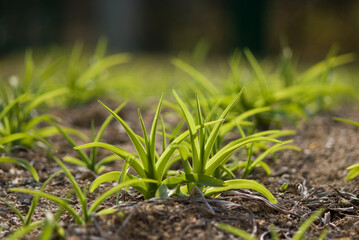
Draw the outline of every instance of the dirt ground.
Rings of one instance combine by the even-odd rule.
[[[278,200],[278,205],[273,205],[257,193],[246,190],[235,190],[226,192],[215,198],[204,199],[196,197],[143,200],[139,194],[133,191],[126,194],[118,206],[115,206],[115,195],[105,201],[101,208],[113,207],[117,213],[95,217],[93,221],[85,226],[77,226],[65,211],[59,223],[66,229],[66,239],[202,239],[237,239],[236,237],[217,228],[216,223],[226,223],[244,230],[262,239],[271,239],[270,229],[273,224],[282,239],[290,239],[304,220],[323,205],[326,209],[325,213],[315,221],[307,233],[306,239],[316,239],[325,228],[330,229],[326,239],[346,238],[351,239],[359,239],[359,178],[349,181],[344,181],[348,166],[359,162],[359,128],[332,120],[334,116],[359,120],[359,109],[351,108],[338,110],[320,115],[300,124],[296,129],[297,133],[294,144],[302,148],[302,152],[288,151],[279,152],[274,158],[265,159],[272,171],[272,176],[268,177],[260,168],[249,176],[264,184]],[[29,173],[20,167],[10,164],[0,164],[0,197],[15,205],[23,214],[27,212],[32,199],[31,195],[9,192],[8,188],[13,187],[38,188],[42,185],[34,181]],[[107,114],[98,104],[92,104],[90,108],[84,108],[67,111],[54,111],[54,113],[64,119],[64,124],[89,133],[89,119],[95,118],[95,124],[100,125]],[[26,159],[33,164],[39,174],[41,182],[45,181],[52,173],[60,169],[44,150],[38,149],[30,150],[22,149],[15,156]],[[64,175],[58,175],[44,191],[69,199],[71,204],[80,210],[79,203],[73,195],[70,184]],[[20,220],[4,203],[0,202],[0,223],[1,227],[0,240],[22,225]],[[103,141],[129,149],[130,143],[125,133],[118,128],[118,124],[114,122],[106,132]],[[79,167],[71,166],[74,175],[81,185],[89,187],[96,176]],[[41,199],[35,213],[34,220],[41,220],[46,212],[56,213],[57,206],[45,199]],[[61,157],[67,154],[75,154],[61,136],[51,137],[51,142],[57,147],[56,155]],[[121,114],[134,128],[138,122],[130,119],[137,119],[137,108],[128,105]],[[87,195],[90,203],[102,192],[113,185],[104,183],[97,191]],[[121,170],[120,161],[108,167],[106,171]],[[145,119],[151,119],[152,115],[150,111],[142,112]],[[283,183],[289,184],[287,190],[283,193],[280,188]],[[27,239],[33,239],[38,232],[34,231]]]

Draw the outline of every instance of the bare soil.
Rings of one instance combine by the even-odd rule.
[[[290,239],[304,220],[320,207],[326,207],[325,213],[310,227],[305,239],[316,239],[325,228],[330,229],[326,239],[346,238],[351,239],[359,239],[359,179],[344,181],[348,166],[359,162],[359,129],[332,119],[334,115],[359,121],[359,108],[348,108],[326,113],[301,123],[298,127],[290,127],[297,130],[294,144],[302,148],[302,152],[288,151],[279,152],[276,157],[265,159],[272,171],[273,175],[269,177],[260,168],[249,176],[264,184],[279,201],[275,206],[256,193],[246,190],[227,191],[216,198],[204,198],[196,197],[143,200],[139,194],[131,190],[124,195],[119,205],[115,207],[115,195],[106,200],[101,209],[110,207],[116,209],[116,213],[97,217],[85,226],[77,226],[65,211],[59,221],[66,231],[66,239],[237,239],[236,237],[217,228],[216,223],[226,223],[244,230],[262,239],[271,239],[270,228],[274,225],[282,239]],[[23,214],[27,213],[32,199],[31,195],[8,192],[9,187],[24,187],[38,190],[41,184],[33,180],[29,172],[20,167],[10,164],[0,164],[0,197],[15,205]],[[53,110],[54,114],[64,119],[63,124],[80,130],[89,134],[90,119],[95,119],[95,123],[98,127],[108,115],[98,103],[73,110]],[[38,148],[33,150],[23,149],[14,155],[26,159],[33,164],[39,173],[41,182],[45,181],[51,174],[60,169],[45,150]],[[64,175],[58,175],[44,191],[69,199],[73,206],[80,211],[80,207],[69,182]],[[3,228],[0,233],[0,240],[21,226],[20,220],[4,203],[0,202],[0,224]],[[115,121],[107,130],[103,141],[131,149],[130,141]],[[61,157],[67,154],[75,155],[74,151],[61,136],[51,137],[51,141],[57,148],[55,155]],[[81,185],[89,187],[96,176],[82,168],[70,166],[74,170],[73,174]],[[55,213],[58,207],[45,199],[40,199],[33,221],[43,219],[45,212]],[[123,118],[133,127],[138,126],[137,111],[135,107],[128,105],[121,113]],[[92,194],[88,194],[89,204],[112,184],[104,184]],[[107,167],[106,171],[121,170],[121,160]],[[151,119],[152,114],[150,110],[142,113],[145,119]],[[283,183],[288,183],[288,188],[284,193],[280,189]],[[25,238],[32,239],[40,232],[35,231]],[[111,103],[113,108],[117,104]]]

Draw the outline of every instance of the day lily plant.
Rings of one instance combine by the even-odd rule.
[[[167,196],[173,194],[189,194],[193,187],[197,185],[205,194],[210,195],[229,189],[240,188],[248,188],[253,189],[261,193],[271,201],[276,202],[272,194],[263,186],[257,182],[252,180],[233,180],[223,181],[213,176],[214,171],[225,164],[226,162],[237,150],[246,145],[253,142],[266,141],[281,142],[273,138],[266,137],[264,133],[250,136],[236,140],[228,144],[212,156],[212,152],[215,141],[219,133],[224,120],[241,95],[239,94],[223,112],[217,121],[204,122],[202,118],[198,124],[195,123],[190,113],[176,92],[173,93],[179,105],[182,110],[188,125],[188,130],[182,133],[178,136],[166,146],[166,136],[164,124],[162,120],[162,129],[163,147],[161,155],[157,153],[155,147],[158,121],[162,102],[161,98],[154,117],[150,134],[147,133],[142,117],[139,110],[139,117],[143,132],[143,137],[138,136],[128,125],[123,119],[105,105],[103,105],[122,126],[126,131],[134,146],[137,152],[135,155],[119,147],[105,143],[95,142],[76,147],[74,149],[79,149],[91,147],[103,147],[115,153],[123,159],[130,166],[134,169],[138,176],[126,174],[124,179],[152,179],[157,181],[157,183],[145,183],[133,185],[133,187],[139,190],[145,198],[151,198],[157,196]],[[184,173],[176,176],[167,177],[166,171],[174,161],[170,161],[177,149],[180,153],[183,165]],[[90,188],[90,192],[96,189],[98,185],[104,182],[119,180],[123,172],[119,171],[105,174],[96,179]],[[186,138],[190,138],[191,147],[190,152],[192,164],[190,164],[189,156],[182,144]],[[205,129],[212,125],[213,127],[208,136],[204,133]],[[197,109],[200,110],[199,104]]]

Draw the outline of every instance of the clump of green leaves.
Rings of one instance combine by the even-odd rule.
[[[58,119],[49,114],[40,114],[39,108],[58,97],[67,93],[66,89],[62,87],[52,90],[44,88],[44,82],[48,81],[54,75],[56,67],[58,67],[58,60],[51,64],[47,63],[36,69],[33,59],[31,51],[27,51],[25,55],[25,71],[23,77],[11,76],[8,81],[0,85],[0,151],[11,152],[17,146],[33,147],[37,141],[41,141],[52,148],[52,145],[44,139],[47,137],[58,133],[53,128],[45,127],[44,123]]]
[[[217,152],[216,154],[212,155],[213,145],[220,131],[223,121],[239,98],[240,93],[236,97],[216,121],[205,122],[202,118],[200,122],[196,125],[190,113],[175,91],[174,95],[179,105],[182,110],[188,125],[188,130],[180,134],[172,140],[168,146],[166,143],[166,133],[163,121],[161,121],[162,125],[162,154],[160,155],[156,152],[155,143],[157,128],[162,100],[162,97],[159,103],[152,124],[151,133],[147,134],[146,128],[139,110],[139,116],[143,132],[143,138],[134,133],[124,120],[109,108],[103,105],[118,121],[126,131],[132,142],[137,152],[137,156],[121,148],[104,143],[99,142],[95,142],[76,147],[75,149],[91,147],[103,147],[115,153],[127,162],[127,164],[133,168],[138,175],[139,180],[143,178],[156,180],[158,184],[137,184],[132,186],[141,192],[145,198],[151,198],[155,196],[165,196],[187,194],[191,192],[194,186],[199,187],[204,194],[211,195],[223,191],[236,188],[248,188],[253,189],[261,193],[274,203],[277,201],[270,192],[263,186],[257,182],[252,180],[233,180],[223,181],[213,176],[214,171],[225,164],[229,157],[240,148],[252,142],[266,141],[281,142],[275,139],[263,136],[260,134],[251,136],[236,140],[228,144]],[[105,174],[97,178],[93,183],[90,189],[90,193],[101,183],[109,181],[118,181],[121,177],[126,183],[126,179],[135,179],[138,177],[119,171]],[[167,177],[166,171],[174,162],[182,159],[184,172],[178,175]],[[213,125],[213,128],[209,135],[204,135],[203,130],[207,127]],[[182,143],[189,137],[190,147],[190,152]],[[180,154],[180,158],[175,156],[176,149]],[[190,164],[189,153],[191,158]]]
[[[45,127],[38,127],[40,124],[55,118],[48,114],[37,114],[36,108],[41,104],[48,100],[56,97],[64,93],[64,89],[59,89],[41,94],[19,93],[19,86],[17,81],[12,82],[10,85],[10,92],[4,85],[0,85],[0,151],[11,152],[14,146],[19,144],[23,146],[31,147],[35,145],[35,140],[41,141],[52,148],[52,145],[44,139],[44,138],[54,133]]]
[[[270,176],[271,172],[269,167],[263,160],[269,155],[274,154],[278,151],[289,149],[299,151],[299,148],[289,144],[293,141],[286,141],[270,146],[265,141],[263,142],[253,142],[244,146],[246,150],[244,154],[241,152],[242,157],[246,157],[248,161],[240,161],[237,156],[230,157],[226,163],[214,171],[213,176],[222,179],[230,177],[230,178],[235,179],[236,177],[234,172],[241,168],[244,168],[242,178],[246,178],[256,167],[262,167]],[[236,126],[240,136],[244,138],[253,134],[258,134],[272,138],[276,138],[285,136],[294,135],[296,131],[284,130],[269,130],[256,133],[257,130],[251,120],[255,115],[265,112],[270,111],[270,107],[259,107],[240,113],[236,112],[231,115],[231,111],[227,112],[226,116],[214,141],[211,151],[211,157],[219,151],[226,141],[226,135],[233,134]],[[197,113],[193,114],[194,121],[199,124],[203,121],[208,121],[223,117],[224,116],[220,116],[221,110],[220,106],[223,101],[229,101],[224,99],[220,99],[213,104],[208,98],[202,97],[201,105],[197,94],[195,105],[187,99],[188,104],[193,109],[197,109]],[[210,127],[203,129],[202,135],[206,137],[210,135],[211,131]],[[172,104],[166,103],[171,107],[179,112],[183,115],[181,108]],[[239,99],[233,103],[229,103],[227,107],[231,106],[233,110],[238,105]],[[191,149],[191,143],[184,142],[187,148]]]
[[[41,73],[34,72],[33,62],[31,52],[27,52],[25,59],[26,71],[21,81],[15,76],[10,77],[9,82],[0,85],[0,153],[6,153],[0,157],[0,162],[8,162],[18,164],[24,167],[30,171],[36,181],[38,181],[38,177],[35,169],[25,160],[11,156],[11,153],[15,151],[19,148],[32,148],[36,146],[42,146],[54,149],[51,143],[46,140],[46,137],[56,134],[51,127],[47,127],[46,122],[57,119],[49,114],[39,114],[38,108],[43,104],[65,93],[65,89],[58,89],[51,91],[42,91],[41,87],[35,80],[38,78],[42,79],[45,73],[51,74],[49,68],[45,68]]]
[[[140,111],[138,111],[140,121],[143,132],[143,137],[138,136],[122,118],[104,104],[100,102],[118,122],[122,125],[136,150],[137,154],[133,154],[119,147],[100,142],[94,142],[80,146],[75,147],[75,149],[79,149],[93,147],[101,147],[109,150],[116,154],[128,163],[128,164],[138,175],[138,177],[129,174],[125,174],[124,180],[129,179],[153,179],[156,183],[150,182],[152,183],[136,183],[133,187],[140,191],[146,199],[154,197],[162,181],[166,176],[166,171],[169,167],[170,159],[176,150],[173,146],[180,144],[189,134],[188,130],[175,138],[167,148],[162,149],[162,154],[160,155],[156,152],[155,143],[156,145],[157,126],[159,119],[162,102],[163,97],[161,97],[153,120],[150,134],[147,133]],[[112,172],[101,176],[93,184],[90,189],[90,193],[102,182],[119,180],[120,172]],[[165,136],[164,124],[163,127],[163,141],[165,141],[166,134]]]
[[[83,52],[83,43],[76,43],[73,48],[68,60],[68,64],[65,70],[66,74],[64,77],[65,86],[68,90],[65,100],[65,106],[72,106],[82,104],[109,93],[106,82],[111,79],[108,70],[110,68],[128,62],[130,59],[130,55],[123,53],[106,56],[107,42],[105,38],[101,38],[98,42],[95,52],[91,58],[86,57]]]
[[[349,170],[349,172],[346,177],[346,180],[351,180],[358,176],[359,174],[359,164],[355,164],[348,167],[347,170]],[[336,117],[335,120],[347,123],[357,127],[359,127],[359,122],[357,122],[350,120]]]
[[[74,219],[77,224],[84,224],[91,220],[91,215],[96,212],[100,204],[104,201],[110,196],[116,193],[121,189],[129,185],[133,185],[139,183],[139,182],[143,183],[152,182],[156,183],[156,180],[146,179],[130,180],[124,183],[118,185],[110,189],[101,195],[89,206],[88,205],[86,194],[87,193],[86,189],[82,190],[74,177],[71,173],[69,169],[62,163],[60,159],[54,157],[55,160],[60,166],[70,182],[75,193],[81,206],[81,213],[79,213],[65,200],[57,196],[44,192],[40,190],[34,190],[19,188],[9,188],[9,191],[26,193],[34,195],[39,197],[43,197],[48,199],[56,204],[60,207],[68,212]]]
[[[18,210],[8,202],[4,199],[0,199],[0,201],[2,201],[11,209],[17,214],[20,220],[24,227],[30,225],[34,213],[38,202],[39,201],[39,197],[37,195],[31,202],[31,204],[28,212],[26,216],[26,217],[22,215],[20,211]],[[43,192],[46,187],[54,177],[63,172],[64,171],[60,170],[52,174],[42,185],[39,191],[42,192]]]
[[[258,191],[268,198],[271,202],[277,202],[273,196],[267,189],[257,182],[252,180],[238,179],[223,181],[217,178],[215,174],[216,170],[224,167],[226,163],[233,154],[241,148],[249,144],[256,142],[274,142],[281,143],[277,140],[266,136],[266,134],[255,134],[232,141],[223,147],[218,149],[214,147],[224,121],[241,96],[241,93],[237,94],[236,96],[225,109],[220,116],[218,121],[213,125],[212,129],[206,128],[196,129],[195,119],[190,112],[182,100],[174,90],[174,95],[179,105],[186,120],[190,134],[189,138],[190,144],[190,154],[182,153],[182,161],[184,168],[184,174],[185,178],[191,177],[187,181],[187,191],[190,192],[195,184],[201,189],[203,189],[204,194],[210,195],[227,190],[238,188],[249,188]],[[198,125],[202,125],[205,123],[203,118],[199,99],[197,97],[196,112]],[[193,175],[194,176],[199,179],[207,179],[204,181],[190,181]],[[191,164],[187,156],[191,155]],[[212,186],[205,189],[204,186]]]
[[[314,65],[302,73],[298,73],[296,62],[293,58],[292,54],[285,54],[275,72],[266,72],[264,64],[259,63],[252,53],[247,49],[244,50],[244,55],[249,64],[249,68],[242,60],[243,56],[236,51],[229,60],[229,66],[230,70],[228,75],[226,81],[222,79],[217,85],[210,81],[203,73],[180,59],[173,59],[172,62],[175,66],[185,72],[194,80],[196,84],[190,84],[192,93],[197,92],[209,99],[210,102],[215,102],[219,99],[229,99],[228,96],[232,96],[245,86],[246,92],[234,110],[237,113],[260,107],[270,107],[270,111],[255,115],[255,122],[258,128],[263,129],[267,129],[273,124],[280,124],[280,121],[285,120],[295,121],[310,116],[330,107],[336,103],[334,97],[341,96],[350,96],[355,97],[357,93],[349,86],[342,83],[335,82],[335,75],[331,73],[334,68],[353,61],[355,55],[351,54],[347,54],[336,56],[336,48],[333,48],[328,54],[327,59]],[[228,104],[223,101],[223,109]]]
[[[22,228],[10,235],[7,239],[18,239],[35,229],[44,224],[44,222],[46,226],[46,220],[33,222],[32,219],[36,209],[36,207],[40,198],[39,196],[35,196],[32,200],[28,212],[26,216],[22,215],[22,213],[7,201],[4,199],[0,199],[0,201],[4,202],[19,218],[22,224]],[[52,179],[64,171],[60,170],[52,174],[42,185],[39,191],[39,192],[43,192],[48,184],[50,183]],[[60,218],[61,208],[56,215],[56,219]]]
[[[85,167],[90,170],[96,173],[100,173],[104,170],[104,166],[120,158],[115,154],[107,156],[102,159],[98,161],[98,154],[97,156],[98,151],[97,147],[92,147],[89,155],[80,149],[76,149],[79,156],[79,158],[67,155],[63,159],[64,161],[81,166]],[[111,114],[103,123],[95,136],[94,131],[94,127],[92,123],[91,130],[91,137],[93,142],[99,142],[104,134],[105,130],[113,118]],[[76,147],[77,145],[73,138],[57,124],[53,123],[53,124],[58,130],[72,146],[72,147]],[[114,110],[115,113],[117,113],[126,105],[126,101]]]

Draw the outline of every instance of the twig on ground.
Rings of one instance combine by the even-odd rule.
[[[289,214],[294,216],[298,218],[300,218],[302,217],[298,214],[291,211],[286,210],[272,203],[266,199],[260,196],[252,195],[254,194],[249,194],[238,191],[234,191],[236,195],[236,197],[240,197],[245,198],[252,200],[257,200],[262,202],[269,207],[280,212],[285,214]],[[225,197],[225,199],[232,198],[234,197],[232,196],[228,197]],[[223,197],[222,199],[224,199]]]

